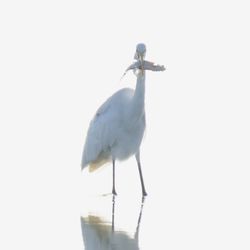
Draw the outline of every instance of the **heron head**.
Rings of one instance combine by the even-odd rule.
[[[142,43],[138,43],[140,44],[137,44],[136,48],[136,52],[134,58],[134,59],[142,61],[143,60],[144,60],[146,52],[146,45]]]

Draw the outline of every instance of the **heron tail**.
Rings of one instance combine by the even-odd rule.
[[[90,163],[89,166],[89,171],[90,173],[95,171],[100,168],[104,165],[110,161],[110,159],[106,158],[107,159],[97,160],[95,161]]]

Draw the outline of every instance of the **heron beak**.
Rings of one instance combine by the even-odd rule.
[[[144,61],[143,56],[141,53],[139,56],[139,60],[141,65],[142,74],[144,70],[143,59]]]

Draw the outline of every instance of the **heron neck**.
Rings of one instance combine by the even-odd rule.
[[[140,119],[143,114],[144,116],[144,108],[145,90],[145,70],[142,75],[142,73],[139,73],[137,76],[136,88],[135,89],[133,98],[132,103],[132,110],[131,110],[134,117],[138,118],[139,117]]]

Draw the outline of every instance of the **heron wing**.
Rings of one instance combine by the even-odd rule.
[[[112,100],[110,97],[97,111],[94,117],[90,123],[84,148],[82,159],[82,170],[86,166],[90,164],[90,171],[92,171],[99,167],[110,160],[110,147],[114,140],[114,136],[112,136],[112,124],[115,119],[112,114],[112,110],[111,106]]]
[[[111,150],[112,146],[116,143],[117,137],[122,126],[123,120],[123,108],[126,107],[127,101],[132,97],[134,90],[127,88],[125,88],[120,90],[114,94],[109,98],[104,103],[97,111],[95,115],[90,124],[88,131],[83,153],[82,160],[82,170],[85,166],[90,165],[90,171],[95,169],[107,162],[111,160]]]

